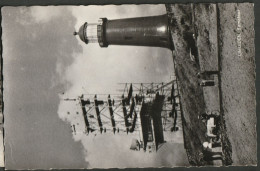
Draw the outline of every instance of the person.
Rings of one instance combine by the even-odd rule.
[[[201,80],[201,82],[197,84],[200,86],[215,86],[215,81],[213,80]]]
[[[206,127],[207,125],[207,131],[206,135],[211,138],[214,138],[218,135],[212,133],[215,132],[212,130],[216,129],[216,125],[214,121],[214,119],[215,118],[211,117],[207,120]]]
[[[205,141],[203,144],[203,148],[205,149],[209,148],[208,149],[212,150],[212,149],[217,147],[221,147],[221,142],[209,142]]]
[[[136,139],[132,139],[132,143],[131,144],[130,149],[136,151],[140,151],[140,142]]]
[[[220,121],[219,112],[209,112],[205,113],[201,114],[202,115],[198,117],[202,120],[202,123],[203,121],[206,125],[207,129],[206,135],[207,137],[215,139],[217,141],[218,141],[220,137],[219,136],[219,123]]]
[[[204,122],[208,120],[212,117],[218,121],[219,119],[219,112],[217,111],[212,111],[214,112],[210,112],[202,113],[198,118],[200,119]]]
[[[214,144],[210,142],[204,142],[203,145],[203,160],[206,161],[221,160],[222,160],[222,152],[214,152],[213,153],[212,148],[218,147],[216,146],[220,146],[222,145],[218,143],[214,143]]]
[[[219,74],[219,71],[202,71],[204,72],[199,72],[197,73],[197,77],[200,79],[209,79],[210,76],[216,74],[216,75]]]
[[[198,85],[201,86],[217,86],[218,84],[218,82],[216,82],[215,76],[219,74],[219,71],[205,71],[197,73],[197,77],[199,80],[199,81]]]

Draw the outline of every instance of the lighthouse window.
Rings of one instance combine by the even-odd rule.
[[[130,40],[134,38],[130,36],[125,36],[125,40]]]

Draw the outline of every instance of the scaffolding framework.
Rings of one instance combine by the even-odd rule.
[[[111,133],[116,134],[124,132],[128,134],[139,134],[140,136],[141,145],[145,151],[148,143],[149,148],[158,149],[160,144],[164,143],[164,133],[178,131],[178,127],[176,126],[177,116],[180,116],[180,104],[178,82],[175,75],[169,83],[119,83],[124,88],[119,90],[118,89],[120,96],[108,95],[107,96],[99,95],[82,94],[78,99],[63,99],[67,101],[71,100],[79,102],[84,120],[85,126],[84,134],[88,135],[92,133]],[[78,133],[75,129],[75,125],[72,124],[73,132]],[[149,143],[153,145],[150,148]]]

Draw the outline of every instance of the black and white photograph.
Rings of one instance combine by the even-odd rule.
[[[25,169],[57,169],[162,168],[211,166],[215,167],[232,166],[257,166],[257,154],[255,64],[255,56],[254,3],[178,3],[172,4],[83,5],[77,6],[70,5],[48,6],[1,6],[2,46],[1,50],[2,64],[0,132],[0,166],[8,170]]]

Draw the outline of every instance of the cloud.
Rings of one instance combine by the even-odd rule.
[[[59,112],[60,116],[62,120],[74,125],[77,132],[76,134],[72,134],[75,141],[80,141],[84,148],[85,159],[89,164],[89,168],[110,168],[147,167],[159,167],[163,166],[168,167],[188,165],[184,148],[182,143],[168,143],[162,146],[157,153],[149,153],[141,151],[133,151],[129,150],[132,139],[140,136],[138,132],[132,134],[128,134],[122,131],[114,135],[112,132],[109,132],[101,134],[98,132],[87,135],[84,134],[85,128],[84,124],[84,120],[81,112],[80,105],[76,102],[63,101],[60,105]],[[76,112],[80,112],[77,115]],[[176,134],[171,137],[178,135]]]
[[[112,132],[108,132],[101,134],[98,132],[89,134],[89,135],[84,134],[85,129],[85,125],[83,117],[81,111],[80,106],[76,101],[68,102],[64,101],[60,103],[59,113],[61,118],[70,124],[75,126],[76,134],[72,134],[75,141],[81,142],[84,148],[85,159],[89,164],[89,168],[131,168],[135,167],[139,168],[146,167],[162,167],[187,166],[188,164],[187,158],[185,150],[183,146],[182,137],[180,134],[182,134],[181,130],[177,133],[170,136],[177,138],[176,142],[167,143],[162,146],[157,153],[149,153],[141,151],[133,151],[129,150],[131,142],[133,138],[138,138],[140,136],[137,131],[133,134],[128,134],[122,131],[114,135]],[[76,112],[80,112],[77,115]]]
[[[126,46],[110,46],[107,48],[100,48],[98,44],[86,44],[77,37],[78,43],[83,49],[83,53],[72,53],[73,62],[67,67],[63,73],[63,79],[72,85],[66,90],[64,95],[60,96],[61,100],[58,111],[59,117],[63,120],[76,128],[77,134],[73,134],[73,139],[82,143],[85,154],[85,160],[89,163],[89,167],[94,168],[102,168],[117,167],[121,168],[128,167],[148,167],[171,166],[175,165],[175,156],[171,156],[167,159],[160,153],[147,154],[147,153],[131,151],[129,149],[132,138],[136,138],[136,135],[127,135],[123,131],[120,135],[116,135],[108,133],[100,135],[99,133],[87,135],[84,134],[85,129],[85,125],[80,106],[77,102],[71,101],[64,101],[61,99],[69,98],[76,98],[82,94],[111,94],[118,93],[116,90],[120,88],[116,83],[123,82],[168,82],[173,71],[173,65],[171,51],[167,49],[161,48]],[[165,14],[164,4],[160,6],[152,5],[135,6],[137,5],[117,6],[111,5],[109,6],[87,6],[73,7],[69,8],[77,19],[75,27],[76,31],[85,22],[96,22],[101,17],[105,17],[112,19]],[[175,135],[181,140],[174,142],[178,144],[181,143],[182,136],[181,133]],[[60,66],[57,64],[57,71],[60,72]],[[184,148],[178,152],[185,153]],[[173,145],[172,150],[177,148]],[[181,156],[180,160],[185,162]]]
[[[9,114],[5,116],[5,144],[12,142],[12,146],[7,145],[5,149],[5,165],[7,169],[32,169],[39,168],[43,169],[56,168],[78,168],[87,167],[88,164],[85,162],[81,143],[76,143],[71,137],[69,125],[64,122],[58,117],[57,112],[60,98],[56,95],[65,88],[62,74],[73,61],[71,54],[75,52],[82,52],[82,48],[77,45],[77,41],[72,34],[73,28],[75,23],[75,19],[67,9],[60,17],[52,19],[45,23],[38,23],[31,18],[30,11],[30,7],[3,7],[2,12],[3,44],[3,73],[5,78],[4,85],[4,90],[5,112]],[[60,10],[59,6],[53,10]],[[17,105],[14,108],[13,104]]]
[[[84,165],[80,159],[80,153],[73,149],[79,144],[74,141],[81,143],[84,156],[90,167],[97,167],[101,168],[114,167],[147,167],[170,166],[175,165],[174,156],[170,154],[166,155],[160,153],[147,155],[146,153],[130,151],[129,148],[131,141],[134,136],[127,135],[123,133],[119,136],[109,135],[97,135],[87,136],[83,134],[85,127],[79,104],[73,101],[69,102],[62,100],[65,98],[76,98],[82,93],[100,93],[104,94],[115,93],[118,87],[115,83],[122,82],[164,82],[168,81],[173,70],[173,66],[171,52],[167,49],[159,48],[124,46],[110,46],[107,48],[100,48],[98,44],[89,44],[87,45],[77,38],[72,36],[72,32],[77,29],[85,22],[95,22],[101,17],[106,17],[111,19],[164,14],[164,5],[158,6],[151,6],[147,5],[141,6],[130,5],[128,6],[96,6],[54,7],[50,6],[46,7],[20,7],[19,11],[15,8],[4,7],[4,13],[8,16],[9,11],[11,15],[15,13],[16,17],[4,17],[4,22],[9,34],[4,35],[5,40],[16,45],[12,50],[13,44],[8,44],[9,52],[16,55],[9,61],[20,60],[25,60],[22,65],[28,73],[17,78],[18,84],[11,84],[14,86],[19,84],[19,88],[13,88],[20,93],[16,94],[15,99],[20,103],[26,103],[30,102],[35,103],[41,107],[41,112],[38,106],[34,105],[36,113],[41,115],[34,115],[36,122],[45,121],[34,128],[34,132],[22,135],[21,139],[25,139],[25,135],[35,138],[35,141],[26,142],[20,150],[24,158],[24,148],[32,149],[32,143],[40,141],[42,145],[33,147],[37,150],[30,150],[38,160],[39,155],[35,154],[40,147],[45,153],[47,162],[56,166],[73,165],[69,162],[63,162],[57,163],[51,160],[50,152],[56,153],[55,149],[46,152],[45,146],[50,146],[54,144],[48,142],[55,139],[55,148],[59,150],[60,154],[72,154],[70,155],[60,155],[60,160],[64,157],[68,161],[75,162],[79,166]],[[50,100],[56,98],[56,93],[65,89],[64,96],[60,95],[59,104],[57,112],[60,119],[69,125],[75,125],[78,134],[72,134],[74,140],[68,144],[71,134],[68,127],[62,127],[53,117],[52,113],[45,114],[48,107],[55,106]],[[13,118],[20,122],[15,125],[24,124],[31,121],[32,117],[27,117],[28,113],[24,112],[22,116],[19,110],[12,113],[20,115]],[[21,28],[17,31],[12,19],[21,24]],[[44,129],[46,134],[50,134],[51,139],[46,138],[45,135],[41,135],[37,132],[44,132]],[[20,163],[9,163],[9,167],[14,164],[26,165],[26,162],[19,160]],[[43,167],[41,163],[33,162],[31,155],[30,162]],[[28,132],[29,127],[26,125],[24,131]],[[28,119],[28,122],[21,122],[22,119]],[[69,9],[70,11],[64,12],[64,9]],[[42,98],[37,97],[45,97],[44,104]],[[65,140],[61,143],[63,135]],[[177,147],[169,147],[173,150]],[[18,110],[18,108],[9,108],[11,109]],[[44,117],[40,121],[39,117]],[[71,11],[74,17],[71,17]],[[16,72],[22,75],[22,72]],[[164,158],[168,155],[168,159]],[[25,115],[25,117],[18,118]],[[32,166],[28,164],[27,167]]]
[[[28,25],[34,25],[35,23],[40,24],[45,24],[51,21],[55,21],[63,17],[62,15],[66,14],[68,10],[68,7],[64,6],[36,6],[28,7],[22,6],[18,8],[14,7],[4,7],[3,9],[3,13],[7,14],[10,16],[13,14],[9,11],[18,10],[21,15],[19,18],[15,18],[15,22],[20,23],[20,24],[25,26]]]
[[[35,21],[39,23],[45,23],[51,21],[49,20],[53,20],[61,16],[63,13],[65,7],[63,8],[60,7],[58,8],[54,6],[40,7],[42,6],[32,6],[30,9],[30,13],[32,17],[34,20]]]
[[[123,5],[119,7],[121,8],[116,8],[116,12],[121,16],[137,17],[144,16],[161,15],[166,13],[165,5],[163,4],[158,4],[154,5],[148,4],[144,4],[140,5]],[[130,15],[132,16],[129,16]]]
[[[105,17],[109,19],[128,18],[135,17],[148,16],[165,14],[166,12],[165,5],[161,4],[162,5],[115,5],[95,6],[91,5],[89,6],[79,6],[71,7],[70,10],[71,10],[73,15],[76,16],[77,20],[75,27],[77,30],[83,23],[87,22],[92,23],[96,23],[100,18],[104,18]]]

